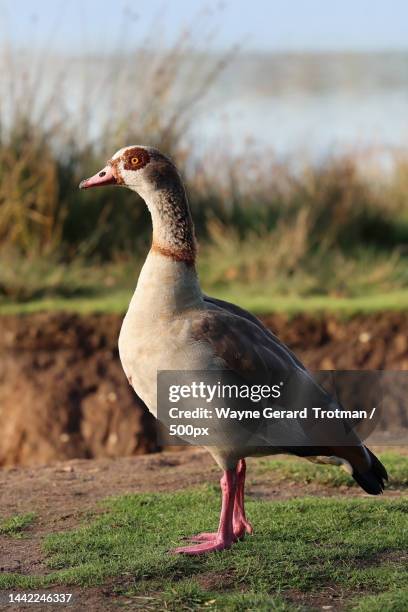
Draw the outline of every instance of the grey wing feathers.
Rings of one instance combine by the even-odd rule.
[[[259,328],[268,337],[277,345],[282,348],[287,353],[287,357],[295,363],[297,367],[301,368],[303,370],[307,370],[303,364],[291,350],[270,330],[256,317],[251,313],[236,305],[226,301],[208,296],[204,295],[204,301],[224,311],[225,311],[243,318],[251,322]]]
[[[215,352],[224,362],[227,368],[234,370],[247,380],[252,370],[271,372],[286,379],[291,376],[299,377],[303,380],[305,391],[309,390],[314,397],[337,404],[330,396],[311,376],[299,359],[271,332],[253,315],[233,304],[205,296],[205,301],[210,309],[199,322],[199,335],[213,346]],[[279,451],[306,457],[317,455],[340,457],[351,465],[353,478],[367,493],[376,495],[381,493],[388,476],[385,468],[375,455],[363,444],[355,432],[349,438],[349,445],[343,446],[329,444],[300,446],[279,445]]]
[[[285,390],[276,406],[281,409],[300,410],[306,406],[332,409],[340,406],[337,402],[313,377],[301,363],[287,348],[254,317],[245,311],[227,303],[228,310],[222,307],[222,302],[211,299],[206,299],[209,309],[196,321],[194,330],[196,338],[209,343],[218,359],[222,361],[226,369],[233,371],[246,383],[276,384],[283,381]],[[310,439],[310,432],[313,427],[314,443],[321,445],[330,440],[345,444],[360,445],[361,442],[353,428],[348,427],[347,422],[337,421],[318,423],[311,417],[304,421],[297,420],[291,423],[285,420],[280,423],[286,432],[292,431],[292,438],[297,440],[297,445]]]

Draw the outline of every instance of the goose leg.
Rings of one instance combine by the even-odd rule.
[[[205,541],[199,544],[189,546],[185,546],[174,549],[172,553],[183,553],[192,555],[228,549],[236,540],[233,530],[233,521],[234,505],[237,488],[237,478],[236,469],[225,471],[220,482],[222,494],[222,504],[218,531],[214,534],[210,534],[213,538]]]
[[[241,539],[246,533],[251,534],[253,533],[253,528],[251,524],[246,518],[244,502],[245,479],[246,475],[246,463],[245,459],[241,459],[237,466],[237,488],[234,505],[233,520],[233,530],[236,538]]]
[[[246,517],[244,503],[244,494],[246,470],[246,464],[245,459],[241,459],[238,463],[236,470],[237,482],[233,514],[233,531],[235,540],[242,539],[245,533],[252,534],[253,532],[253,527]],[[218,532],[204,532],[192,537],[186,538],[193,542],[208,541],[215,540]]]

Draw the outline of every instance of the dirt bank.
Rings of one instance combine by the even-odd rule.
[[[64,459],[110,457],[139,454],[155,450],[154,423],[127,383],[118,358],[117,341],[121,320],[118,315],[82,316],[56,313],[0,317],[0,421],[2,433],[0,444],[0,465],[22,464],[27,465],[46,463]],[[292,320],[280,315],[265,316],[265,322],[313,369],[408,369],[408,340],[407,333],[408,313],[384,313],[343,321],[333,316],[319,318],[301,315]]]

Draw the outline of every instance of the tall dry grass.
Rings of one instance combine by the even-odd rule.
[[[287,165],[276,164],[248,176],[236,175],[236,168],[242,167],[239,161],[235,164],[229,186],[224,188],[222,195],[223,206],[206,221],[205,228],[207,239],[202,250],[205,260],[203,270],[208,283],[215,286],[239,283],[261,290],[264,282],[273,284],[277,293],[355,295],[376,290],[385,291],[407,286],[408,196],[399,177],[408,177],[408,158],[397,156],[391,174],[376,166],[373,174],[353,156],[326,159],[320,166],[305,165],[295,171]],[[201,182],[200,189],[206,193],[206,185]],[[213,194],[211,203],[218,201]]]
[[[115,193],[115,200],[120,202],[122,210],[119,214],[109,195],[97,193],[78,196],[77,186],[80,179],[92,172],[119,148],[128,143],[147,143],[172,156],[182,168],[186,163],[188,152],[182,145],[182,139],[193,117],[194,111],[228,61],[229,55],[209,57],[195,51],[194,29],[186,29],[166,52],[156,48],[148,41],[156,39],[147,32],[145,40],[135,52],[123,54],[121,50],[107,58],[83,56],[82,60],[49,56],[34,51],[32,56],[4,42],[0,51],[0,251],[12,251],[27,257],[35,257],[53,253],[67,259],[86,254],[110,258],[119,250],[135,249],[147,225],[147,218],[137,210],[128,193]]]

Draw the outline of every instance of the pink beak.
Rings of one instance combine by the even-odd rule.
[[[78,187],[81,189],[87,189],[93,187],[108,185],[117,184],[117,181],[113,173],[111,165],[107,165],[98,173],[91,177],[87,179],[82,180]]]

